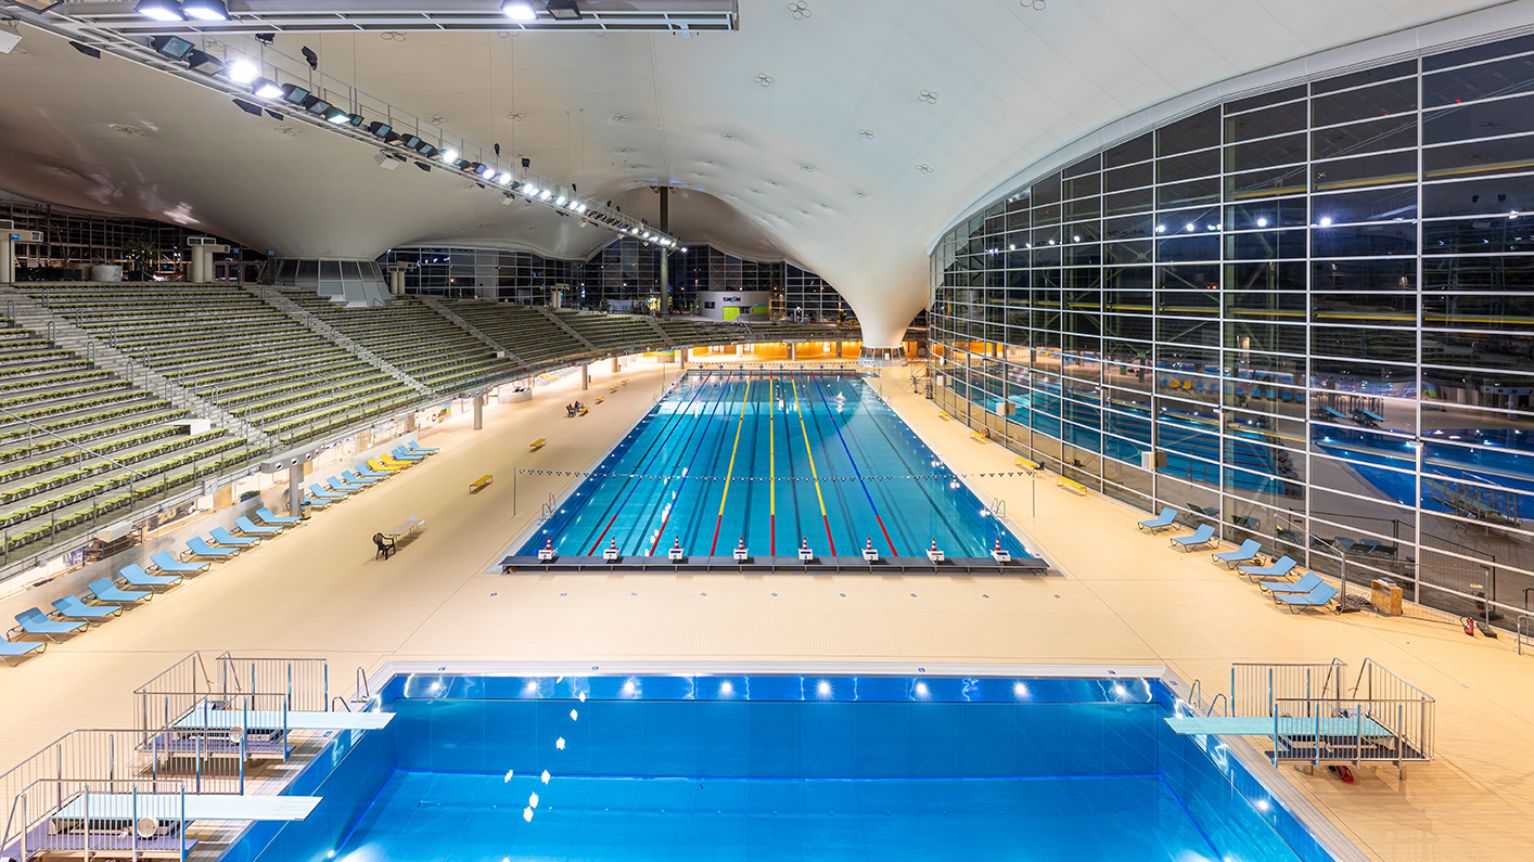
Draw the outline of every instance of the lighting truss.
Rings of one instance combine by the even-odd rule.
[[[569,4],[556,3],[554,9],[529,21],[514,21],[502,12],[499,0],[313,0],[300,4],[285,0],[249,0],[228,11],[228,20],[153,21],[135,12],[133,1],[61,4],[73,19],[128,35],[204,33],[227,34],[345,32],[475,32],[504,31],[619,32],[727,32],[739,29],[738,0],[630,0],[624,9],[604,9],[602,4],[580,4],[578,17],[555,13],[569,8]],[[534,9],[543,11],[547,0],[533,0]]]
[[[426,170],[449,161],[460,170],[445,172],[446,176],[462,176],[462,167],[482,163],[483,187],[503,195],[519,195],[527,202],[625,235],[640,236],[640,222],[612,208],[580,200],[564,184],[534,173],[526,164],[506,164],[483,148],[453,138],[438,127],[354,88],[351,84],[311,69],[307,62],[286,55],[252,37],[221,33],[215,41],[198,32],[179,31],[194,48],[178,58],[156,48],[171,33],[161,33],[158,39],[92,23],[93,16],[75,15],[76,8],[95,9],[102,4],[59,4],[38,12],[23,6],[0,6],[0,20],[15,19],[70,41],[78,50],[104,52],[244,102],[282,109],[286,120],[344,135],[380,151],[394,154]],[[663,248],[679,247],[675,238],[652,231],[648,241]],[[190,67],[184,57],[193,53],[222,64],[203,63],[201,72]],[[379,135],[370,122],[381,122],[389,130]],[[393,0],[369,0],[379,6]],[[453,159],[441,158],[451,151]],[[123,6],[131,12],[132,2]]]

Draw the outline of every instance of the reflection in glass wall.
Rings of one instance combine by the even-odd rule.
[[[1392,578],[1422,602],[1476,617],[1508,615],[1534,599],[1534,37],[1522,37],[1371,68],[1228,102],[1152,129],[1015,189],[944,236],[932,256],[935,398],[950,414],[1073,479],[1145,509],[1174,505],[1188,523],[1218,522],[1226,539],[1258,538],[1269,552],[1291,554],[1319,570],[1336,574],[1345,558],[1351,582]]]

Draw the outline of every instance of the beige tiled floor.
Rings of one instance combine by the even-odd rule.
[[[564,480],[523,478],[512,514],[512,467],[580,469],[612,443],[659,394],[657,372],[626,373],[633,383],[609,395],[615,376],[603,369],[584,400],[607,396],[585,419],[565,420],[562,407],[573,391],[541,392],[533,402],[491,408],[484,432],[451,425],[426,441],[443,449],[440,455],[152,603],[15,669],[0,669],[0,763],[8,766],[68,728],[123,726],[131,721],[131,688],[187,652],[197,650],[329,657],[336,680],[389,659],[534,659],[590,661],[756,659],[1167,664],[1184,677],[1219,686],[1233,660],[1379,660],[1439,698],[1439,762],[1414,768],[1402,784],[1391,767],[1362,770],[1357,785],[1278,769],[1370,855],[1387,860],[1528,858],[1534,804],[1534,657],[1516,657],[1508,640],[1467,639],[1451,622],[1425,614],[1390,620],[1368,614],[1291,616],[1200,554],[1183,556],[1131,526],[1140,514],[1095,496],[1080,499],[1039,481],[1037,518],[1029,516],[1026,479],[979,479],[982,498],[1005,497],[1014,522],[1064,575],[1016,580],[762,576],[491,576],[480,573]],[[961,471],[1008,469],[1012,457],[998,447],[978,443],[909,391],[906,371],[892,370],[883,390],[894,406],[949,464]],[[429,530],[391,561],[374,561],[369,535],[411,513],[429,519]],[[465,484],[486,471],[496,475],[495,485],[470,497]],[[549,446],[529,455],[526,443],[547,436]]]

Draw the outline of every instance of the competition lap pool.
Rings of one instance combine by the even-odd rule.
[[[1241,761],[1214,737],[1176,736],[1163,721],[1177,708],[1172,691],[1154,678],[822,676],[470,676],[432,673],[395,675],[377,692],[377,707],[397,714],[387,729],[341,736],[287,791],[323,796],[319,809],[305,822],[251,830],[226,858],[235,862],[499,862],[538,859],[627,860],[729,859],[876,860],[1038,859],[1270,862],[1335,858]]]
[[[673,545],[696,557],[727,557],[741,544],[755,556],[792,558],[803,544],[819,556],[855,558],[870,544],[883,558],[923,559],[933,542],[950,558],[987,558],[998,545],[1016,558],[1030,557],[1026,548],[859,376],[853,374],[749,371],[697,371],[687,374],[595,467],[544,523],[512,549],[515,556],[532,557],[547,545],[562,558],[598,557],[610,547],[625,557],[665,557]]]

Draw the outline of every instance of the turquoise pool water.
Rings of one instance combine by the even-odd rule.
[[[1016,558],[1027,550],[857,375],[748,372],[693,372],[689,374],[624,438],[541,529],[522,544],[518,554],[532,556],[549,541],[560,556],[596,556],[613,545],[625,556],[664,556],[675,542],[692,556],[728,556],[741,541],[754,556],[792,556],[803,541],[818,555],[856,557],[868,541],[885,557],[923,557],[933,540],[950,557],[987,557],[997,541]]]
[[[1213,738],[1175,736],[1164,725],[1175,700],[1158,680],[756,676],[522,677],[414,675],[394,678],[379,695],[382,708],[398,714],[388,730],[343,737],[289,792],[323,795],[322,807],[304,823],[253,830],[227,859],[262,862],[497,862],[538,859],[627,860],[1135,860],[1261,862],[1331,859],[1326,850]]]

